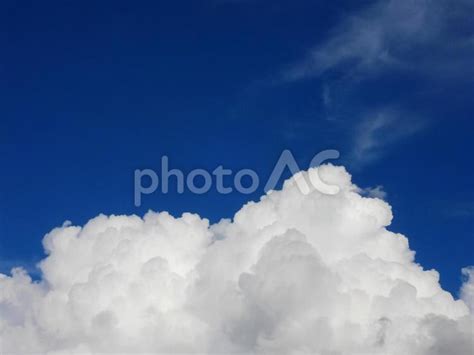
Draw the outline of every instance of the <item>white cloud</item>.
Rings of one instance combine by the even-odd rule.
[[[450,76],[461,77],[472,76],[473,72],[471,62],[474,51],[472,32],[460,30],[465,27],[472,28],[471,20],[474,3],[469,0],[457,0],[453,1],[439,0],[381,0],[354,15],[348,16],[337,25],[327,39],[311,50],[305,59],[296,63],[283,73],[283,80],[293,81],[320,75],[331,69],[346,65],[351,69],[345,71],[349,76],[376,73],[383,69],[396,68],[414,71],[444,78]]]
[[[40,264],[43,275],[42,282],[34,282],[20,269],[14,270],[12,276],[0,275],[0,338],[3,353],[196,353],[273,353],[425,355],[432,354],[470,355],[473,344],[472,316],[464,300],[456,300],[440,288],[438,272],[424,270],[415,262],[406,237],[386,230],[392,220],[391,206],[381,200],[361,196],[344,168],[328,165],[299,174],[320,174],[323,181],[340,186],[341,190],[337,195],[324,195],[315,190],[306,195],[301,194],[293,179],[288,180],[281,191],[272,191],[258,202],[249,202],[231,220],[224,220],[214,225],[194,214],[188,214],[175,218],[166,213],[149,212],[142,218],[135,216],[98,216],[82,227],[64,225],[50,232],[43,240],[48,255]]]
[[[466,281],[464,282],[462,287],[461,290],[461,297],[470,308],[472,313],[473,311],[474,313],[474,267],[467,267],[462,270],[463,275],[466,277]]]
[[[364,118],[359,121],[354,129],[354,140],[352,146],[351,162],[355,168],[374,161],[384,154],[389,146],[414,134],[424,127],[424,122],[418,118],[412,116],[394,108],[386,107],[366,114]]]
[[[358,192],[363,196],[385,200],[387,196],[387,194],[382,185],[377,185],[379,186],[362,188]]]
[[[474,55],[474,43],[472,15],[474,11],[474,0],[378,0],[354,13],[344,16],[302,59],[298,59],[279,74],[277,82],[296,82],[317,77],[321,86],[322,116],[336,124],[343,124],[343,132],[350,131],[354,141],[350,150],[352,166],[359,167],[375,161],[385,154],[389,147],[410,136],[421,128],[419,119],[403,119],[403,113],[380,107],[389,106],[402,108],[404,112],[412,111],[411,116],[429,117],[432,121],[435,114],[429,112],[429,106],[421,110],[408,102],[418,95],[429,97],[435,103],[445,99],[446,93],[452,90],[466,91],[465,85],[472,85],[474,74],[472,59]],[[388,91],[393,84],[395,94],[378,96],[375,90]],[[406,88],[400,89],[400,82],[406,83]],[[430,92],[435,86],[439,92]],[[366,114],[367,107],[374,112]],[[375,98],[366,102],[369,95]],[[369,90],[363,84],[371,85]]]

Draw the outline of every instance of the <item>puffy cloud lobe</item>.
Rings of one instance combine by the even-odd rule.
[[[456,300],[440,288],[438,272],[424,270],[417,264],[404,236],[386,230],[392,219],[391,207],[381,199],[362,196],[344,168],[328,165],[297,174],[285,183],[282,191],[271,191],[258,202],[249,202],[231,219],[213,225],[193,213],[174,218],[167,213],[148,212],[142,219],[136,216],[98,216],[81,228],[66,224],[50,232],[43,241],[48,256],[40,263],[42,280],[34,283],[22,269],[14,269],[11,276],[0,275],[0,336],[3,353],[198,353],[229,353],[396,354],[471,354],[473,349],[472,308],[472,277],[467,281],[462,290],[463,300]],[[318,173],[325,183],[339,185],[340,193],[326,196],[315,190],[305,195],[298,190],[296,180],[305,178]],[[473,269],[466,269],[466,275],[472,276]]]

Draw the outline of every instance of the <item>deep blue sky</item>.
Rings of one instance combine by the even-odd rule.
[[[306,167],[313,155],[324,149],[339,149],[342,157],[334,163],[346,165],[360,187],[382,186],[396,216],[390,229],[407,235],[421,265],[439,270],[443,287],[456,294],[461,282],[460,268],[473,264],[474,200],[472,157],[474,150],[472,43],[473,25],[467,18],[470,2],[446,2],[441,0],[415,7],[409,0],[397,2],[212,0],[206,1],[4,1],[0,5],[0,144],[2,172],[0,179],[0,271],[7,272],[13,265],[22,265],[34,272],[34,264],[43,257],[41,243],[44,234],[67,219],[78,225],[99,214],[142,214],[148,210],[167,210],[176,215],[189,210],[214,221],[233,215],[248,199],[257,199],[263,189],[252,195],[210,193],[203,195],[156,194],[144,197],[144,204],[138,209],[133,204],[133,171],[138,168],[159,169],[161,155],[169,155],[171,167],[183,169],[224,167],[233,169],[254,168],[265,181],[282,150],[290,148],[301,167]]]

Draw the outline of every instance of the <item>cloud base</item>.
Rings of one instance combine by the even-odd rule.
[[[244,353],[253,354],[274,353],[426,355],[441,354],[471,354],[473,349],[472,291],[474,282],[472,269],[464,269],[467,277],[460,300],[456,300],[440,287],[438,272],[424,269],[415,262],[406,237],[388,230],[392,217],[391,207],[380,198],[364,197],[344,168],[326,165],[297,174],[287,181],[281,191],[272,191],[256,202],[247,203],[231,220],[225,219],[214,225],[197,215],[186,213],[177,219],[165,212],[149,212],[142,218],[135,216],[97,216],[82,227],[65,224],[47,234],[43,242],[47,257],[39,263],[43,279],[34,283],[24,270],[16,268],[10,276],[0,274],[0,343],[3,354],[114,353]],[[297,180],[317,173],[326,182],[341,187],[337,195],[325,195],[314,189],[304,196],[297,187]]]

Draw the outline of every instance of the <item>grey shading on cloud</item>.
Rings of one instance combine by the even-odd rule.
[[[166,212],[149,212],[143,218],[136,216],[97,216],[82,227],[66,224],[53,230],[45,236],[43,243],[47,256],[40,264],[42,279],[36,283],[20,268],[13,270],[12,275],[0,275],[0,340],[3,353],[17,354],[178,353],[300,354],[471,355],[473,350],[472,269],[465,269],[466,280],[459,301],[441,288],[436,270],[424,270],[415,260],[406,236],[389,231],[392,215],[390,204],[378,198],[363,197],[344,167],[324,165],[295,175],[284,183],[282,190],[270,191],[257,202],[249,202],[238,211],[232,220],[225,219],[211,226],[206,218],[187,212],[177,219]],[[315,176],[340,188],[339,193],[327,196],[315,189],[302,195],[297,182]]]
[[[472,267],[467,267],[462,269],[462,273],[465,278],[464,282],[461,289],[461,297],[468,306],[470,308],[471,312],[474,312],[474,266],[470,266]]]

